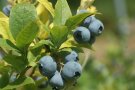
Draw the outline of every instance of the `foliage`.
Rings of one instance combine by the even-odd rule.
[[[74,41],[72,35],[74,29],[87,17],[91,15],[96,14],[96,12],[90,13],[92,12],[88,12],[79,14],[72,16],[72,14],[69,6],[66,0],[58,0],[56,4],[54,9],[51,3],[47,0],[35,0],[31,2],[31,0],[15,0],[11,1],[9,0],[12,6],[9,17],[5,16],[2,11],[1,13],[0,11],[0,36],[1,34],[0,43],[0,47],[4,53],[3,61],[2,59],[0,62],[0,89],[5,90],[9,89],[12,90],[20,88],[25,89],[25,88],[29,88],[29,89],[33,87],[37,88],[38,87],[35,82],[34,77],[40,76],[37,74],[38,70],[37,71],[38,61],[42,56],[47,55],[51,55],[56,58],[58,64],[60,60],[62,60],[65,52],[69,52],[73,49],[76,49],[77,51],[81,51],[83,46],[84,47],[91,49],[91,44],[85,45],[81,45],[77,43],[73,43]],[[12,82],[10,82],[10,78],[13,73],[17,73],[16,78],[17,79]],[[43,15],[45,14],[49,16],[49,18],[43,17],[46,20],[40,19],[42,18],[42,13]]]

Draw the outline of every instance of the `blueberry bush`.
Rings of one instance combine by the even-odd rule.
[[[104,24],[94,16],[100,13],[98,13],[94,6],[92,6],[93,0],[82,0],[82,1],[75,15],[73,15],[68,4],[66,0],[57,0],[54,8],[52,3],[47,0],[8,0],[8,5],[4,6],[0,14],[0,89],[5,90],[28,90],[26,89],[38,90],[41,88],[45,88],[48,86],[54,90],[59,90],[63,89],[66,90],[70,87],[76,85],[79,77],[83,74],[82,71],[83,69],[80,62],[78,53],[83,52],[83,48],[87,48],[93,50],[92,46],[95,41],[97,36],[101,35],[101,34],[104,29]]]

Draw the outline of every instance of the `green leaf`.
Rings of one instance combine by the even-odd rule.
[[[21,87],[21,90],[38,90],[37,85],[33,84],[28,84],[26,85],[18,88],[20,89]]]
[[[17,56],[9,54],[7,55],[3,58],[7,63],[12,65],[12,67],[18,71],[20,71],[24,70],[27,64],[28,63],[24,60],[22,56]]]
[[[8,39],[12,41],[14,41],[14,40],[9,29],[9,19],[6,17],[2,17],[0,12],[0,34],[4,39]]]
[[[60,47],[62,43],[66,41],[68,33],[68,30],[66,26],[55,26],[51,29],[50,33],[51,39],[55,47],[58,48]]]
[[[82,47],[87,48],[93,50],[92,45],[88,43],[83,44],[79,44],[75,41],[74,40],[69,42],[72,44],[70,45],[81,48]]]
[[[44,6],[51,14],[54,18],[54,10],[52,4],[47,0],[38,0],[38,2]]]
[[[10,90],[24,86],[30,84],[35,84],[34,80],[30,77],[23,77],[16,80],[16,81],[8,85],[4,88],[1,90]]]
[[[0,38],[0,47],[4,49],[9,50],[18,51],[19,52],[18,48],[10,41],[2,38]]]
[[[52,46],[53,46],[53,43],[49,40],[43,40],[39,41],[39,42],[35,44],[36,45],[32,47],[31,50],[34,50],[40,47],[45,45]]]
[[[35,44],[36,45],[30,48],[32,49],[30,49],[34,55],[36,55],[40,54],[41,51],[44,45],[47,45],[53,47],[53,43],[49,40],[43,40],[39,41],[39,42]]]
[[[29,50],[27,57],[29,65],[29,66],[33,66],[33,67],[37,65],[36,63],[37,59],[42,55],[38,54],[34,55],[36,54],[34,53],[30,51]]]
[[[36,85],[39,86],[44,82],[48,82],[47,78],[42,76],[38,76],[40,75],[37,76],[41,78],[37,80],[35,80]]]
[[[64,25],[67,19],[72,16],[71,11],[66,0],[57,0],[57,2],[55,8],[55,12],[54,21],[54,25]]]
[[[0,18],[8,18],[4,13],[0,11]]]
[[[67,26],[69,30],[72,30],[77,26],[87,17],[91,15],[90,13],[82,13],[84,14],[79,14],[71,17],[67,20],[65,25]]]
[[[10,32],[11,30],[12,35],[16,41],[16,38],[21,31],[22,30],[24,30],[25,26],[26,26],[31,23],[31,22],[36,21],[37,17],[36,9],[35,8],[32,4],[26,3],[20,3],[22,4],[18,4],[12,8],[10,15],[9,22]]]
[[[49,33],[50,29],[49,25],[49,21],[44,24],[40,21],[41,22],[40,25],[40,30],[38,34],[38,38],[41,40],[48,39],[49,37]]]
[[[6,86],[9,82],[9,77],[8,72],[6,72],[1,74],[0,75],[0,89]],[[0,71],[0,73],[1,73],[1,72]]]
[[[88,43],[82,44],[78,43],[74,40],[73,36],[70,36],[70,38],[68,38],[68,40],[63,43],[60,48],[60,50],[67,49],[72,49],[79,52],[84,52],[80,49],[83,48],[87,48],[93,50],[93,49],[92,45]],[[78,51],[77,49],[78,47]]]
[[[20,31],[16,38],[16,43],[18,47],[22,48],[30,44],[36,36],[38,34],[39,28],[36,22],[32,22],[29,24],[24,28],[22,28],[24,29]]]
[[[1,88],[5,87],[9,82],[9,76],[8,72],[10,69],[8,67],[1,64],[0,65],[0,90],[1,90]]]
[[[28,53],[27,57],[28,59],[29,65],[31,66],[35,66],[36,64],[36,62],[41,55],[41,52],[43,48],[45,45],[52,46],[53,46],[52,42],[49,40],[43,40],[39,41],[39,42],[34,45],[36,46],[31,47],[29,52]]]

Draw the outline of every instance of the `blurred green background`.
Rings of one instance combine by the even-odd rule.
[[[81,60],[84,60],[89,59],[86,64],[84,62],[83,65],[87,65],[84,68],[83,73],[79,80],[78,79],[78,84],[70,89],[75,90],[135,90],[135,69],[134,71],[135,65],[135,29],[134,31],[135,25],[135,1],[133,0],[95,0],[96,1],[92,4],[96,6],[97,10],[102,13],[102,14],[95,16],[102,20],[103,21],[105,28],[105,29],[102,35],[98,37],[96,41],[93,46],[95,50],[96,51],[86,50],[85,54],[80,54],[80,58],[86,58]],[[75,14],[76,12],[77,7],[79,6],[80,0],[68,0],[68,1],[73,13]],[[6,0],[0,0],[0,10],[2,10],[3,6],[6,5]],[[54,5],[56,1],[57,0],[49,0],[52,1]]]
[[[78,87],[72,90],[135,90],[135,69],[134,71],[135,65],[135,30],[134,32],[135,24],[135,9],[134,0],[94,0],[96,1],[92,5],[96,6],[98,11],[102,13],[101,15],[97,15],[97,17],[101,19],[104,23],[105,29],[102,35],[98,37],[96,42],[95,42],[93,46],[95,50],[96,51],[90,51],[90,59],[87,63],[82,76],[79,80],[79,82],[77,86]]]

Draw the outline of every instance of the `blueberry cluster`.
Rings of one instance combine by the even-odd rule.
[[[80,26],[76,28],[73,34],[75,40],[79,43],[90,43],[91,45],[95,42],[96,36],[102,35],[101,34],[104,29],[104,26],[102,22],[94,17],[95,16],[90,16],[88,17],[82,22]]]
[[[54,90],[59,90],[63,88],[64,88],[66,82],[70,82],[74,81],[73,82],[77,80],[81,75],[82,71],[82,68],[78,61],[78,54],[74,51],[70,52],[65,58],[64,63],[61,69],[59,70],[58,71],[58,66],[59,64],[55,62],[54,58],[53,58],[50,56],[43,56],[39,61],[39,70],[42,75],[47,77],[48,79],[49,84],[53,89]]]
[[[9,17],[10,13],[10,11],[12,7],[11,5],[7,5],[3,7],[3,10],[2,10],[5,15]]]

